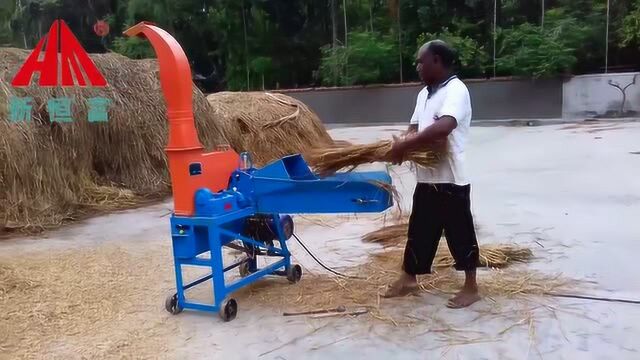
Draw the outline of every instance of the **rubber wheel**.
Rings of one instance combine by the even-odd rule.
[[[165,301],[165,309],[170,313],[174,315],[176,315],[180,313],[183,309],[179,306],[178,301],[177,294],[173,294],[168,296]]]
[[[219,314],[223,321],[228,322],[236,318],[238,307],[236,300],[232,298],[224,300],[220,306]]]
[[[295,283],[299,282],[302,276],[302,269],[300,265],[296,264],[295,264],[291,266],[290,267],[287,273],[287,278],[291,283]]]

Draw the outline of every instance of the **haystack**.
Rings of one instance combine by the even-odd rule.
[[[66,220],[80,216],[88,211],[128,207],[147,199],[165,195],[169,192],[168,176],[164,149],[167,139],[166,107],[162,95],[155,61],[137,61],[115,54],[102,54],[90,56],[110,84],[105,88],[41,88],[35,85],[20,89],[12,88],[9,83],[29,52],[21,49],[0,48],[0,62],[4,65],[0,70],[0,164],[0,228],[18,228],[24,230],[38,230],[57,225]],[[220,144],[228,143],[203,94],[194,86],[194,111],[200,139],[208,149]],[[33,121],[29,123],[10,123],[7,105],[11,96],[33,98],[32,109]],[[47,101],[55,97],[72,97],[72,123],[52,123],[47,110]],[[110,100],[109,121],[105,123],[89,123],[87,119],[87,98],[102,97]]]
[[[305,155],[310,148],[328,146],[334,144],[317,115],[304,104],[298,100],[282,94],[258,92],[222,92],[209,95],[207,99],[213,108],[213,113],[223,127],[232,147],[238,152],[247,151],[251,153],[255,164],[259,166],[286,155],[301,153]]]

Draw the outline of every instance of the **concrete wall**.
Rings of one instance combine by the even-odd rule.
[[[622,93],[617,89],[608,84],[609,79],[623,87],[629,84],[633,81],[634,75],[638,75],[638,73],[614,73],[612,74],[603,74],[576,76],[564,84],[563,89],[563,118],[570,119],[602,116],[619,112],[620,107],[622,100]],[[638,76],[637,83],[629,87],[627,91],[627,99],[625,105],[625,112],[633,111],[640,112],[640,76]]]
[[[282,92],[301,100],[313,109],[326,124],[388,123],[401,123],[408,122],[415,106],[416,96],[422,87],[419,83],[418,84],[397,85],[326,89],[286,90]],[[562,80],[489,80],[485,81],[471,80],[466,82],[471,94],[475,120],[500,119],[533,119],[560,118],[562,114]]]

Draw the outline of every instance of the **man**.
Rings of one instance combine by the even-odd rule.
[[[430,169],[417,166],[417,185],[415,190],[403,263],[403,272],[398,280],[391,285],[385,295],[391,297],[407,294],[417,289],[416,275],[429,274],[443,230],[457,270],[465,272],[465,282],[461,291],[448,301],[447,307],[458,308],[467,307],[480,299],[476,279],[476,269],[479,253],[470,204],[470,185],[464,170],[464,150],[469,131],[472,112],[468,88],[452,72],[455,55],[452,49],[442,41],[436,40],[427,43],[420,48],[417,58],[417,70],[426,87],[419,93],[407,136],[396,140],[391,151],[392,163],[402,163],[408,153],[430,149],[441,152],[442,156],[438,163]]]

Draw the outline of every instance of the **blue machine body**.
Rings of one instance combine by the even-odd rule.
[[[232,292],[254,282],[267,275],[283,275],[291,277],[292,266],[286,242],[293,232],[292,218],[281,214],[326,213],[359,213],[382,212],[393,205],[393,198],[379,183],[390,184],[392,179],[386,172],[362,172],[342,173],[321,179],[315,175],[300,155],[291,155],[276,161],[260,169],[239,169],[232,174],[227,190],[215,193],[205,188],[197,191],[195,195],[195,213],[194,217],[171,216],[171,225],[177,292],[174,296],[177,309],[191,309],[216,312],[223,311],[223,304]],[[207,280],[213,280],[213,302],[209,304],[194,303],[186,299],[185,291]],[[182,269],[184,265],[203,266],[212,269],[210,274],[187,284],[183,283]],[[228,265],[223,264],[222,248],[226,246],[245,251],[246,257]],[[230,283],[225,280],[224,273],[240,266],[242,277]],[[280,259],[262,268],[258,268],[257,256],[272,256]]]

